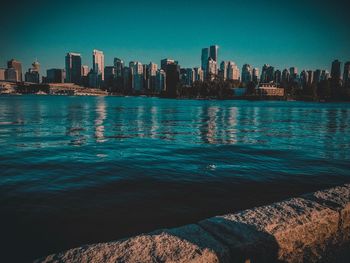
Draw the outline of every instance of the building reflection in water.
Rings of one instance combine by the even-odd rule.
[[[96,111],[96,117],[94,122],[95,132],[95,137],[97,142],[102,142],[106,141],[104,134],[105,130],[104,122],[107,117],[105,97],[97,97],[97,103],[95,113]]]

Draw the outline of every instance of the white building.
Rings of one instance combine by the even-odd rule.
[[[98,74],[102,74],[101,75],[102,82],[104,79],[104,55],[102,51],[97,50],[93,50],[93,71]]]

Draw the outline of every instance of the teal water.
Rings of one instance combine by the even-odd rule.
[[[173,100],[153,98],[129,97],[6,96],[0,96],[0,217],[2,229],[1,242],[4,249],[4,258],[9,257],[13,261],[26,261],[71,247],[94,242],[107,241],[163,227],[170,227],[192,222],[217,214],[231,212],[297,195],[306,192],[350,181],[350,103],[319,103],[260,101]],[[20,249],[23,253],[13,253]]]

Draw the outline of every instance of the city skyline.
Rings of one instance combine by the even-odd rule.
[[[246,3],[242,1],[220,1],[214,3],[207,1],[180,2],[176,4],[156,1],[147,4],[136,1],[132,3],[105,1],[93,4],[89,1],[79,1],[69,4],[65,1],[56,4],[40,1],[34,6],[26,2],[13,6],[7,3],[3,7],[5,11],[2,21],[13,21],[1,29],[2,34],[7,36],[6,41],[0,43],[0,66],[5,67],[7,61],[13,58],[23,62],[23,72],[31,67],[31,63],[37,58],[42,65],[41,74],[52,68],[65,68],[61,56],[68,52],[79,52],[82,56],[83,64],[91,66],[91,49],[104,50],[105,65],[113,65],[113,58],[118,57],[126,61],[139,61],[143,63],[157,62],[166,57],[178,60],[181,67],[195,67],[201,65],[200,57],[202,48],[214,43],[219,45],[219,61],[233,61],[241,68],[245,63],[260,68],[266,63],[282,69],[294,66],[300,69],[326,69],[330,71],[330,62],[337,58],[344,62],[350,60],[350,36],[346,18],[346,11],[349,4],[344,1],[313,1],[288,3],[253,1]],[[14,10],[16,15],[13,20]]]

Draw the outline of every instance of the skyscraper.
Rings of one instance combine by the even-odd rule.
[[[83,65],[81,68],[81,74],[82,78],[83,76],[87,76],[89,72],[89,67],[87,65]]]
[[[314,72],[312,70],[308,70],[307,72],[308,74],[308,78],[307,85],[309,85],[309,86],[313,84],[314,80],[313,81],[314,77]]]
[[[21,62],[18,61],[14,59],[11,59],[11,60],[7,62],[7,67],[8,69],[12,68],[16,70],[17,72],[17,76],[15,81],[20,82],[18,81],[22,81],[22,66]]]
[[[116,77],[118,78],[122,77],[122,74],[124,65],[124,61],[118,58],[114,58],[114,64]]]
[[[101,80],[104,81],[104,56],[103,52],[95,49],[94,51],[93,49],[93,71],[98,74],[101,74]]]
[[[209,57],[213,59],[214,61],[218,62],[218,48],[220,48],[216,45],[212,45],[211,47],[210,45],[209,52]]]
[[[258,68],[254,68],[252,74],[252,80],[256,85],[259,81],[259,70]]]
[[[282,72],[282,80],[283,84],[285,84],[289,82],[290,78],[290,73],[288,69],[284,69]]]
[[[280,70],[276,70],[274,73],[274,81],[276,84],[280,84],[282,79],[282,74]]]
[[[156,79],[155,92],[159,94],[160,93],[166,90],[166,74],[164,70],[160,69],[158,69],[156,75]]]
[[[350,87],[350,60],[348,63],[347,61],[344,65],[343,80],[343,85],[347,87]]]
[[[113,66],[106,66],[104,69],[104,75],[105,79],[104,82],[104,86],[110,88],[110,91],[113,87],[115,78],[115,67]]]
[[[214,59],[213,60],[210,56],[208,60],[207,71],[207,79],[212,80],[214,80],[217,76],[218,71],[217,67],[217,63]]]
[[[204,73],[204,77],[206,77],[207,70],[207,66],[209,55],[209,48],[204,48],[202,49],[201,58],[201,67]]]
[[[65,58],[66,78],[66,82],[69,83],[81,84],[81,55],[77,53],[67,53],[66,57]]]
[[[141,92],[143,89],[143,67],[142,63],[135,61],[137,62],[130,62],[129,64],[131,71],[131,80],[132,78],[131,87],[133,92]]]
[[[172,97],[176,97],[177,93],[177,87],[179,83],[180,79],[180,66],[174,63],[175,64],[168,64],[166,67],[166,92],[168,96]]]
[[[32,63],[32,68],[28,69],[28,70],[25,74],[25,80],[26,82],[39,83],[40,81],[40,73],[39,75],[40,66],[39,62],[37,60]]]
[[[290,74],[289,79],[290,81],[294,81],[297,80],[298,69],[295,67],[290,67]]]
[[[240,78],[240,72],[238,66],[234,63],[236,62],[230,61],[228,61],[228,68],[227,79],[230,80],[239,80]]]
[[[226,80],[227,79],[228,67],[228,62],[226,61],[222,61],[220,65],[220,77],[222,80]]]
[[[268,83],[272,81],[274,81],[274,67],[271,66],[267,64],[264,64],[261,75],[260,82],[264,83]]]
[[[313,76],[313,83],[318,84],[321,80],[321,71],[322,70],[318,69],[314,71]]]
[[[253,69],[249,64],[244,64],[242,68],[242,74],[241,81],[246,84],[252,81],[252,77]]]
[[[167,65],[172,64],[178,64],[178,62],[172,59],[166,58],[164,59],[162,59],[161,62],[161,69],[166,70]]]
[[[64,83],[65,77],[65,70],[63,69],[48,69],[47,72],[46,82],[49,83]]]

